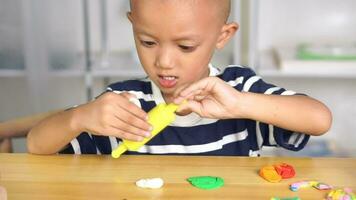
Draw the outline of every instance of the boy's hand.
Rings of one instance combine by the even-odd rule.
[[[183,113],[191,111],[196,113],[203,117],[209,118],[220,119],[236,118],[240,116],[238,107],[238,103],[241,98],[242,93],[238,91],[226,83],[222,80],[216,77],[208,77],[199,81],[188,86],[182,87],[177,89],[175,93],[175,98],[174,103],[181,104],[184,100],[188,100],[188,103],[181,105],[177,112],[179,113]]]
[[[124,139],[135,141],[141,141],[145,137],[149,137],[151,126],[147,121],[147,113],[133,103],[128,100],[134,97],[134,95],[127,93],[118,94],[111,92],[107,92],[99,97],[99,98],[91,102],[78,107],[75,115],[76,119],[75,121],[77,129],[81,132],[86,131],[98,135],[113,136]]]

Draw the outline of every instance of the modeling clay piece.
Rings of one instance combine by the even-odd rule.
[[[333,188],[332,186],[322,183],[315,183],[317,184],[313,184],[313,187],[319,190],[329,190]]]
[[[261,169],[259,173],[260,176],[266,180],[270,182],[275,183],[280,182],[282,178],[276,171],[274,167],[275,166],[266,166],[262,168]]]
[[[302,200],[298,197],[294,197],[284,198],[273,197],[269,200]]]
[[[312,184],[311,186],[310,181],[300,181],[298,182],[293,183],[290,185],[290,189],[295,192],[296,191],[297,191],[301,188],[305,188],[312,187]]]
[[[274,167],[278,174],[284,179],[291,178],[295,176],[295,172],[294,168],[290,165],[285,163],[281,163],[283,164],[274,165]]]
[[[136,182],[136,185],[139,187],[144,188],[157,189],[162,187],[164,183],[162,179],[160,178],[153,178],[151,179],[141,179]]]
[[[192,185],[198,188],[208,190],[215,189],[219,188],[224,185],[224,181],[223,179],[219,177],[207,176],[198,176],[196,177],[191,177],[187,179]]]
[[[143,139],[143,141],[139,142],[124,140],[123,141],[111,154],[113,158],[117,158],[123,153],[128,150],[132,151],[136,151],[142,146],[150,140],[156,135],[159,133],[172,122],[175,120],[175,112],[178,108],[179,106],[175,104],[172,103],[167,105],[165,104],[160,104],[153,108],[148,114],[148,122],[153,126],[153,130],[151,132],[151,136],[152,137]]]
[[[315,181],[300,181],[298,182],[293,183],[290,185],[290,189],[295,192],[296,191],[297,191],[301,188],[313,187],[319,190],[327,190],[332,189],[332,186],[322,183]]]
[[[356,200],[356,196],[352,191],[350,188],[346,188],[342,189],[339,189],[333,190],[329,192],[326,198],[326,200]]]

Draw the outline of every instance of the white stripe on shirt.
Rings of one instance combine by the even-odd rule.
[[[261,149],[263,144],[263,139],[262,134],[260,128],[260,122],[258,121],[256,121],[256,136],[257,142],[259,149]]]
[[[280,87],[273,87],[268,89],[263,93],[266,94],[272,94],[272,93],[281,89]]]
[[[258,120],[256,123],[256,135],[258,147],[261,149],[263,144],[263,139],[262,134],[260,128],[260,123]],[[282,88],[278,87],[273,87],[268,89],[263,93],[269,95],[276,91],[280,90]],[[271,139],[271,134],[273,138],[273,133],[269,132],[269,142],[271,142],[275,143],[274,137],[273,139],[272,137]],[[269,131],[273,131],[273,127],[272,130],[269,126]]]
[[[277,144],[274,138],[274,126],[270,124],[269,125],[269,141],[270,145],[275,145]],[[272,93],[281,89],[280,87],[273,87],[268,89],[263,93],[266,94],[272,94]],[[294,144],[294,143],[297,138],[298,134],[293,134],[290,138],[288,142],[290,144]],[[296,92],[289,90],[287,90],[283,92],[282,91],[281,95],[294,95]],[[259,126],[255,129],[257,129],[259,134],[261,134],[261,131],[259,130]]]
[[[70,142],[74,151],[74,154],[81,154],[81,151],[79,143],[77,139],[75,138]]]
[[[295,133],[293,133],[290,137],[288,141],[288,144],[294,144],[292,145],[296,144],[299,134]]]
[[[282,91],[281,95],[292,95],[296,94],[296,92],[289,90],[287,90],[283,92]]]
[[[148,101],[154,101],[152,95],[153,94],[145,94],[141,91],[126,91],[110,90],[113,92],[117,94],[118,94],[125,92],[129,92],[127,93],[133,94],[135,95],[137,99],[143,99],[147,102]]]
[[[191,113],[191,114],[184,116],[180,116],[176,115],[176,119],[170,125],[170,126],[179,127],[191,127],[203,125],[212,124],[217,122],[219,120],[215,119],[205,118],[201,118],[200,116],[196,117],[192,117],[193,114],[195,114],[195,113]]]
[[[224,145],[239,141],[245,140],[247,138],[248,134],[247,130],[245,129],[246,130],[240,132],[224,136],[222,139],[214,142],[205,144],[197,145],[183,146],[185,145],[150,145],[152,146],[145,145],[141,147],[138,151],[138,152],[143,153],[160,154],[175,153],[183,153],[188,154],[197,153],[201,153],[213,151],[221,149]]]
[[[116,137],[112,136],[109,136],[110,145],[112,150],[116,149],[118,145],[118,143]]]
[[[225,67],[224,70],[226,70],[228,68],[237,68],[235,67],[240,68],[246,68],[246,67],[239,65],[229,65]]]
[[[297,134],[301,136],[299,138],[298,136],[296,143],[295,142],[294,147],[297,147],[295,148],[299,147],[299,146],[303,141],[305,137],[305,134],[295,133],[293,134]]]
[[[259,76],[253,76],[249,78],[245,83],[243,87],[243,91],[246,92],[248,92],[254,83],[261,79],[261,77]]]
[[[272,145],[276,145],[277,144],[274,137],[274,126],[270,124],[268,124],[269,130],[269,144]]]
[[[244,77],[239,77],[235,79],[236,80],[228,81],[228,83],[229,85],[233,87],[234,87],[239,84],[242,84],[244,79]]]

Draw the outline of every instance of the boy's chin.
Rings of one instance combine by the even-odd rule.
[[[173,96],[176,89],[175,87],[173,88],[163,88],[161,87],[160,89],[162,94],[165,96]]]
[[[170,90],[165,89],[161,89],[162,96],[163,96],[165,101],[167,102],[165,103],[169,103],[173,102],[174,96],[173,98],[175,90],[176,89],[168,89]]]

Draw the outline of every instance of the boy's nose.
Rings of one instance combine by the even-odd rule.
[[[172,55],[169,50],[164,50],[160,51],[156,58],[155,62],[155,66],[161,68],[170,69],[168,68],[173,68],[173,60]]]

